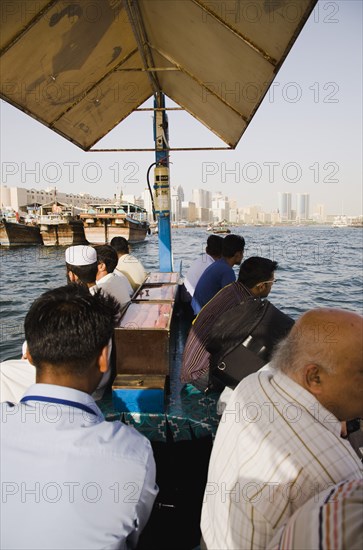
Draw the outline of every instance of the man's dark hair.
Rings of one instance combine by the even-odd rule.
[[[244,251],[245,241],[243,237],[235,234],[231,234],[226,236],[223,240],[222,249],[222,256],[228,258],[233,257],[237,252]]]
[[[128,242],[126,238],[119,236],[115,236],[117,237],[113,237],[110,243],[111,246],[115,249],[117,253],[121,253],[128,254],[129,252],[129,247]]]
[[[96,279],[97,269],[97,262],[92,264],[79,266],[73,265],[66,263],[67,273],[70,271],[74,273],[79,279],[83,284],[87,285],[87,283],[94,283]]]
[[[41,370],[46,365],[64,372],[68,372],[80,376],[87,372],[88,368],[93,365],[112,336],[114,327],[119,318],[119,305],[110,295],[99,292],[93,295],[81,285],[73,284],[51,290],[46,292],[33,302],[26,316],[24,325],[26,341],[29,352],[36,367]]]
[[[100,245],[95,247],[97,255],[97,259],[98,263],[105,263],[107,272],[112,273],[116,267],[118,262],[118,258],[116,250],[110,245]]]
[[[210,235],[207,240],[207,244],[206,251],[210,256],[221,256],[222,254],[223,237],[222,237],[218,235]]]
[[[269,259],[261,257],[250,257],[241,264],[238,277],[238,281],[245,285],[249,289],[253,288],[256,284],[270,280],[274,271],[278,268],[278,263]]]

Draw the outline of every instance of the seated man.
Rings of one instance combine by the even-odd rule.
[[[221,258],[222,254],[223,237],[216,235],[210,235],[207,240],[207,245],[204,253],[194,260],[186,273],[184,281],[185,290],[187,291],[189,300],[190,302],[194,294],[195,288],[201,276],[207,268],[217,260]]]
[[[344,480],[362,479],[362,463],[349,443],[341,437],[341,421],[363,417],[362,389],[363,385],[362,357],[363,341],[363,318],[356,313],[333,309],[317,309],[305,313],[295,324],[286,338],[280,342],[272,358],[269,369],[262,370],[243,379],[233,392],[221,418],[211,456],[202,512],[201,529],[207,549],[265,549],[278,529],[310,498],[329,486]]]
[[[130,302],[130,299],[133,294],[132,288],[127,278],[122,274],[116,275],[114,271],[117,265],[118,259],[115,249],[109,245],[98,245],[96,249],[98,265],[98,269],[96,277],[96,283],[98,288],[100,288],[115,298],[121,306],[123,306]]]
[[[5,402],[1,404],[1,455],[3,496],[1,510],[1,548],[66,549],[135,548],[139,536],[149,517],[157,492],[155,484],[155,464],[150,442],[135,430],[118,421],[107,422],[91,396],[107,367],[107,348],[120,309],[112,297],[98,293],[92,295],[80,285],[69,285],[45,293],[33,303],[25,319],[25,332],[28,348],[28,358],[36,368],[36,384],[30,387],[18,405]]]
[[[266,298],[271,291],[274,278],[274,273],[278,266],[277,263],[266,258],[252,257],[243,262],[240,268],[238,280],[222,289],[201,311],[195,320],[189,333],[184,350],[181,373],[181,381],[187,383],[189,382],[202,391],[208,387],[210,354],[206,347],[210,331],[217,318],[225,312],[230,310],[251,296]]]
[[[65,258],[67,273],[67,280],[72,283],[84,284],[92,294],[97,290],[96,281],[96,277],[98,269],[97,256],[96,251],[93,247],[84,245],[75,245],[67,248],[65,252]]]
[[[238,235],[230,234],[223,239],[222,250],[222,255],[221,259],[217,260],[206,269],[201,276],[196,286],[191,304],[194,314],[197,315],[200,311],[222,288],[236,280],[235,274],[233,268],[234,265],[240,265],[243,255],[245,244],[244,238]]]
[[[114,237],[109,244],[116,250],[118,258],[118,262],[114,272],[117,275],[122,274],[126,276],[134,292],[145,281],[147,274],[142,264],[135,256],[130,254],[128,241],[123,237]]]

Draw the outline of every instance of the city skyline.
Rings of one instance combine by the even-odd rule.
[[[335,1],[320,0],[298,38],[255,116],[236,149],[232,151],[179,152],[171,154],[170,179],[171,187],[183,186],[186,196],[191,197],[193,188],[206,188],[213,192],[221,190],[241,205],[260,205],[265,210],[274,210],[277,192],[310,193],[311,204],[325,204],[327,213],[357,216],[362,214],[362,186],[361,179],[362,157],[362,32],[361,27],[362,3],[349,0]],[[155,161],[153,153],[86,153],[7,103],[1,102],[1,181],[4,185],[33,187],[61,185],[63,192],[113,196],[122,190],[125,195],[141,195],[146,186],[147,169]],[[153,146],[152,116],[144,112],[131,115],[97,144],[98,148],[147,147]],[[185,112],[173,111],[169,115],[170,143],[173,147],[218,147],[224,145],[216,136]],[[238,82],[226,83],[226,90],[231,94],[251,92],[239,89]],[[144,105],[151,106],[152,100]]]
[[[269,210],[264,210],[260,204],[250,204],[242,205],[221,191],[214,192],[204,189],[193,189],[191,200],[185,195],[182,185],[171,189],[171,209],[173,221],[193,218],[203,221],[221,221],[225,219],[232,223],[243,222],[245,216],[256,217],[261,221],[268,223],[272,220],[285,222],[294,221],[307,221],[324,222],[342,214],[327,212],[323,203],[311,204],[309,193],[298,193],[294,198],[292,193],[278,192],[276,199],[276,204]],[[112,202],[115,197],[95,196],[88,194],[64,193],[61,188],[33,188],[11,187],[0,185],[0,206],[4,209],[10,207],[17,211],[25,213],[28,205],[30,210],[37,204],[46,204],[56,200],[73,207],[83,207],[88,204]],[[140,196],[130,195],[123,195],[123,200],[143,206],[147,209],[149,219],[152,220],[152,207],[148,188]],[[351,218],[357,217],[347,215]],[[207,210],[211,211],[208,215]]]

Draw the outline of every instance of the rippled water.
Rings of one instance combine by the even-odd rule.
[[[235,232],[244,236],[246,241],[245,258],[256,254],[278,261],[279,268],[276,274],[277,280],[268,299],[295,318],[302,312],[314,307],[339,307],[363,313],[363,282],[362,277],[363,255],[363,230],[356,228],[335,229],[324,227],[238,227]],[[20,357],[23,334],[23,323],[26,312],[33,300],[44,291],[66,283],[63,247],[24,247],[16,249],[0,249],[1,298],[0,303],[1,326],[0,341],[0,360]],[[183,273],[188,268],[192,260],[204,250],[208,233],[203,229],[186,229],[173,230],[173,245],[174,269],[178,268],[181,261]],[[158,270],[159,262],[157,236],[151,236],[144,242],[133,246],[132,251],[143,263],[147,270]]]

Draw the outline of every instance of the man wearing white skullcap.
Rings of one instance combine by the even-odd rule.
[[[90,293],[93,295],[100,289],[96,284],[96,279],[98,268],[97,254],[94,247],[85,245],[76,245],[66,249],[65,254],[65,258],[67,270],[67,277],[70,282],[80,284],[88,287]],[[108,359],[109,369],[104,373],[98,386],[93,395],[94,399],[97,400],[101,398],[107,385],[113,376],[111,362],[112,340],[110,340],[108,346]]]
[[[65,258],[67,270],[67,277],[69,281],[82,284],[88,287],[91,293],[93,294],[97,288],[96,286],[97,264],[97,256],[96,251],[93,247],[84,245],[78,245],[76,246],[72,246],[66,249],[65,254]]]

